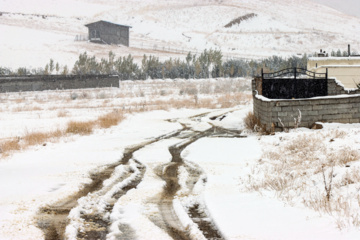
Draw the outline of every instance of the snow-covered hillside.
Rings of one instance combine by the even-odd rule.
[[[325,6],[317,4],[311,1],[249,0],[192,0],[188,1],[172,0],[150,0],[146,1],[134,0],[129,1],[121,0],[79,0],[75,1],[65,0],[58,1],[50,0],[27,1],[23,0],[0,0],[0,33],[0,66],[13,68],[24,67],[36,68],[45,66],[51,58],[63,65],[72,66],[79,54],[85,51],[98,57],[105,57],[110,50],[118,56],[131,54],[139,61],[144,54],[152,54],[163,58],[184,56],[188,51],[199,52],[206,48],[221,49],[224,55],[228,57],[251,58],[260,58],[276,54],[289,55],[306,52],[311,53],[321,48],[328,50],[342,48],[344,51],[349,43],[353,50],[360,49],[357,37],[360,32],[360,19],[347,15]],[[132,26],[130,34],[130,48],[114,46],[92,44],[85,41],[75,41],[76,35],[87,36],[87,29],[84,25],[98,20],[105,20],[121,24]],[[237,18],[253,12],[256,16],[229,28],[224,28],[226,24]]]

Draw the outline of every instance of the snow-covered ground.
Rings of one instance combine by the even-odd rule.
[[[110,224],[106,231],[107,239],[126,237],[133,239],[173,239],[171,228],[186,232],[189,239],[204,239],[202,228],[197,224],[202,218],[227,239],[359,239],[359,165],[360,148],[358,124],[325,124],[322,130],[295,129],[289,132],[265,136],[245,130],[239,136],[221,132],[224,128],[234,132],[245,129],[243,119],[252,108],[252,103],[244,101],[233,108],[211,109],[174,109],[125,113],[126,119],[118,125],[108,129],[96,129],[90,136],[67,135],[55,141],[51,141],[14,152],[0,159],[0,239],[44,239],[44,233],[40,227],[45,225],[41,209],[49,209],[64,200],[76,195],[86,184],[90,184],[93,174],[103,171],[107,165],[118,162],[130,148],[135,149],[128,164],[120,164],[103,184],[104,188],[79,198],[75,207],[70,212],[68,226],[64,230],[68,239],[72,239],[89,228],[84,217],[97,213]],[[179,82],[167,80],[127,83],[123,87],[123,96],[119,96],[119,89],[92,89],[76,91],[53,91],[0,94],[3,107],[0,112],[0,131],[6,133],[6,138],[20,136],[25,133],[20,125],[20,118],[29,131],[49,130],[63,126],[72,119],[91,120],[117,106],[138,102],[150,97],[154,100],[166,97],[168,101],[178,95]],[[170,146],[181,146],[185,146],[181,154],[183,161],[176,169],[180,188],[169,197],[166,193],[169,179],[166,174],[177,164],[171,162]],[[333,163],[331,201],[327,206],[325,184],[329,184],[329,173],[332,169],[329,163]],[[206,83],[210,85],[227,79],[192,81],[198,89]],[[222,127],[212,133],[191,142],[196,137],[209,130],[213,126]],[[121,189],[138,180],[137,186],[123,193]],[[57,111],[66,109],[63,104],[69,105],[64,117],[56,117]],[[80,96],[72,101],[70,95],[75,92]],[[170,92],[165,96],[159,92],[165,88]],[[321,172],[324,165],[325,183]],[[113,197],[121,191],[122,195],[118,198]],[[12,113],[18,115],[10,119]],[[83,102],[81,96],[87,96]],[[27,124],[27,119],[34,119]],[[161,139],[153,140],[162,135]],[[199,99],[205,96],[200,94]]]
[[[109,51],[113,51],[117,56],[126,56],[130,53],[139,62],[144,54],[158,56],[162,59],[172,57],[184,57],[189,51],[196,52],[201,52],[205,49],[221,49],[225,57],[234,58],[260,58],[276,55],[288,56],[299,53],[313,53],[321,48],[328,51],[340,49],[346,50],[347,44],[351,44],[353,50],[360,50],[358,41],[356,37],[360,31],[360,19],[340,12],[334,9],[309,1],[251,0],[241,1],[229,0],[175,1],[155,0],[145,1],[133,0],[129,1],[121,0],[104,1],[80,0],[75,1],[65,0],[60,1],[38,0],[34,1],[16,0],[1,0],[0,30],[2,34],[0,38],[0,66],[16,69],[20,67],[37,68],[44,68],[51,58],[62,66],[66,65],[71,68],[81,52],[86,52],[99,58],[106,57]],[[105,20],[121,24],[132,26],[130,34],[130,48],[115,46],[93,44],[85,41],[75,41],[77,35],[87,37],[87,28],[83,25],[99,20]],[[255,12],[255,17],[228,28],[223,27],[236,18]]]
[[[212,234],[229,239],[360,239],[360,159],[359,124],[324,124],[321,130],[297,129],[286,133],[264,136],[245,129],[243,119],[252,108],[248,79],[221,79],[199,80],[149,80],[141,82],[124,81],[119,88],[10,93],[0,93],[0,145],[11,139],[23,148],[0,155],[0,239],[44,239],[50,230],[51,210],[69,211],[69,216],[65,215],[66,228],[59,231],[70,239],[99,231],[105,234],[106,239],[203,239]],[[153,54],[163,58],[184,56],[188,51],[201,51],[206,48],[221,49],[225,57],[258,58],[274,55],[288,55],[319,50],[344,49],[351,43],[353,50],[359,50],[360,19],[310,1],[250,0],[239,1],[233,0],[172,1],[164,0],[109,0],[35,0],[0,0],[0,67],[12,67],[43,68],[50,58],[71,68],[79,55],[85,51],[100,58],[112,51],[118,56],[132,54],[138,62],[144,54]],[[64,131],[69,121],[92,121],[115,110],[124,114],[126,120],[108,129],[95,128],[91,135],[64,134],[59,138],[50,138],[36,145],[24,146],[24,135],[55,130]],[[105,20],[132,26],[130,36],[130,48],[95,44],[75,40],[77,35],[87,36],[87,30],[84,25],[97,20]],[[115,164],[112,174],[103,180],[103,188],[90,190],[88,195],[80,193],[95,180],[94,176],[106,172],[110,164]],[[229,28],[223,27],[233,19],[255,12],[255,17]],[[90,225],[92,215],[108,227]],[[177,151],[181,151],[181,161],[173,162]],[[131,149],[132,155],[128,161],[119,162],[126,157]]]

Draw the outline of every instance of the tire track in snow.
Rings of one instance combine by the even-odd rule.
[[[65,239],[65,228],[69,239],[106,239],[111,224],[109,219],[115,203],[130,190],[136,188],[143,178],[146,169],[143,164],[133,159],[133,153],[148,145],[155,143],[161,140],[180,136],[184,132],[182,137],[187,140],[168,148],[172,156],[172,163],[163,165],[160,176],[166,183],[163,194],[159,203],[159,209],[166,227],[165,231],[174,239],[224,239],[207,212],[205,204],[199,202],[190,207],[186,213],[184,209],[179,213],[179,207],[174,207],[175,203],[181,204],[175,201],[174,197],[180,188],[178,172],[180,167],[185,167],[190,174],[187,181],[188,189],[192,189],[196,183],[201,181],[206,184],[206,178],[201,178],[202,170],[196,164],[184,163],[180,153],[189,145],[203,137],[240,137],[240,131],[233,131],[212,125],[210,129],[203,131],[191,131],[190,127],[175,120],[168,120],[182,124],[183,129],[163,135],[148,141],[126,149],[121,160],[116,163],[106,166],[104,170],[91,174],[92,182],[84,186],[81,191],[53,205],[41,208],[38,215],[38,225],[43,231],[46,239],[52,240]],[[130,226],[123,224],[116,225],[123,239],[136,239],[136,233]],[[199,121],[209,112],[187,118],[193,121]],[[120,166],[121,174],[114,178],[115,173]]]
[[[197,165],[193,163],[188,163],[183,160],[181,156],[182,151],[188,146],[198,140],[204,137],[245,137],[240,135],[242,131],[233,131],[212,125],[211,129],[201,132],[193,132],[193,136],[182,142],[169,147],[169,151],[172,156],[172,160],[169,164],[165,164],[161,166],[162,171],[158,174],[166,183],[162,197],[159,203],[159,208],[168,228],[173,234],[174,239],[226,239],[217,227],[207,210],[205,204],[199,201],[195,203],[189,208],[187,213],[179,213],[179,208],[184,209],[178,203],[176,208],[176,194],[181,187],[179,183],[179,167],[184,166],[188,173],[186,183],[187,187],[190,191],[190,196],[194,187],[197,183],[205,185],[206,183],[206,178],[203,170]],[[186,214],[188,216],[178,216]],[[200,115],[196,117],[201,117],[204,115]]]
[[[220,231],[212,219],[206,207],[205,203],[199,200],[187,209],[187,213],[180,204],[174,204],[179,202],[175,197],[181,187],[179,183],[179,168],[184,167],[188,174],[186,181],[186,186],[189,191],[190,196],[196,184],[205,186],[207,181],[205,173],[197,164],[184,161],[181,156],[182,151],[188,146],[198,140],[205,137],[217,137],[244,138],[241,130],[231,130],[207,122],[211,125],[210,129],[203,131],[192,131],[192,134],[184,141],[169,147],[168,149],[172,156],[172,162],[161,166],[162,171],[157,173],[166,183],[163,195],[159,203],[159,208],[168,228],[173,232],[174,239],[226,239]],[[208,116],[209,112],[189,117],[190,120],[198,122],[202,121],[202,117]],[[210,120],[220,119],[221,120],[226,117],[226,114],[233,111],[229,111],[211,117]],[[179,213],[180,210],[174,208],[180,208],[184,210],[184,213]],[[168,120],[175,123],[178,119]],[[186,214],[188,216],[178,216]]]
[[[70,211],[78,205],[78,200],[97,191],[104,193],[108,189],[115,186],[116,183],[120,181],[120,183],[130,177],[129,175],[124,176],[111,183],[102,190],[101,190],[104,186],[104,181],[110,178],[114,172],[116,167],[121,166],[128,166],[129,161],[132,157],[134,152],[135,152],[146,146],[164,139],[168,139],[178,135],[187,128],[183,125],[183,129],[165,134],[143,143],[136,145],[125,150],[122,158],[119,162],[106,166],[104,170],[90,174],[91,183],[84,185],[82,189],[77,193],[51,205],[43,207],[39,210],[36,218],[38,227],[43,231],[45,240],[57,240],[66,239],[65,230],[69,222],[68,218]],[[91,216],[84,216],[83,221],[95,227],[102,229],[95,234],[100,235],[99,239],[105,239],[107,231],[108,223],[103,217],[96,215]],[[131,189],[136,187],[141,181],[143,173],[145,172],[145,168],[141,163],[137,162],[139,169],[143,170],[142,174],[134,183],[123,186],[122,193],[118,192],[113,194],[114,199],[119,198]],[[113,203],[106,210],[108,212],[112,209]],[[83,238],[81,233],[78,237]]]
[[[112,186],[104,188],[93,194],[89,194],[83,199],[79,199],[79,206],[73,209],[70,213],[69,219],[71,219],[74,214],[75,216],[73,220],[76,226],[77,235],[76,238],[81,239],[105,239],[108,232],[108,228],[110,224],[110,214],[117,200],[124,195],[130,190],[137,187],[137,186],[141,181],[146,169],[144,165],[131,159],[129,162],[130,168],[125,171],[125,176],[122,180],[116,179],[114,181],[110,178],[109,180],[113,181]],[[71,233],[71,228],[74,228],[70,221],[70,225],[67,229]]]

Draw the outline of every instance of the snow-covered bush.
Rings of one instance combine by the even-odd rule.
[[[291,205],[306,206],[322,213],[326,213],[335,217],[339,228],[346,226],[360,226],[360,194],[358,190],[360,187],[360,155],[358,147],[349,145],[350,142],[354,142],[354,134],[347,134],[346,131],[336,130],[331,130],[307,133],[298,133],[294,130],[289,134],[282,133],[277,141],[271,142],[266,148],[260,161],[255,165],[251,167],[251,170],[247,176],[241,177],[242,186],[244,191],[258,191],[263,194],[266,193],[272,193],[279,198]]]

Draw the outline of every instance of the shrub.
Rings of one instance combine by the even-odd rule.
[[[70,97],[72,100],[76,100],[78,98],[78,94],[76,93],[72,93],[71,92]]]
[[[18,139],[11,139],[13,140],[8,140],[0,144],[0,153],[4,154],[2,155],[7,155],[8,152],[16,150],[20,150],[21,148],[20,144]]]
[[[117,110],[100,117],[98,119],[98,124],[99,124],[101,128],[108,128],[116,125],[124,119],[123,113]]]
[[[23,138],[24,142],[25,140],[26,145],[34,145],[43,143],[49,138],[49,134],[47,133],[37,132],[33,132],[31,133],[27,133]]]
[[[337,162],[337,164],[344,165],[349,164],[347,163],[357,161],[360,159],[360,155],[358,151],[356,149],[352,149],[348,147],[341,149],[334,155],[330,156],[330,159]]]
[[[252,112],[248,112],[248,113],[244,119],[244,121],[246,128],[250,130],[254,130],[255,126],[258,125],[259,122],[255,115]]]
[[[87,135],[92,133],[95,124],[94,121],[80,122],[82,121],[70,121],[67,126],[66,133],[78,134],[83,135]]]
[[[42,144],[51,139],[56,139],[62,137],[64,134],[64,132],[58,129],[53,131],[47,132],[36,132],[26,133],[25,136],[22,137],[23,143],[22,142],[22,147],[33,146],[33,145]]]

